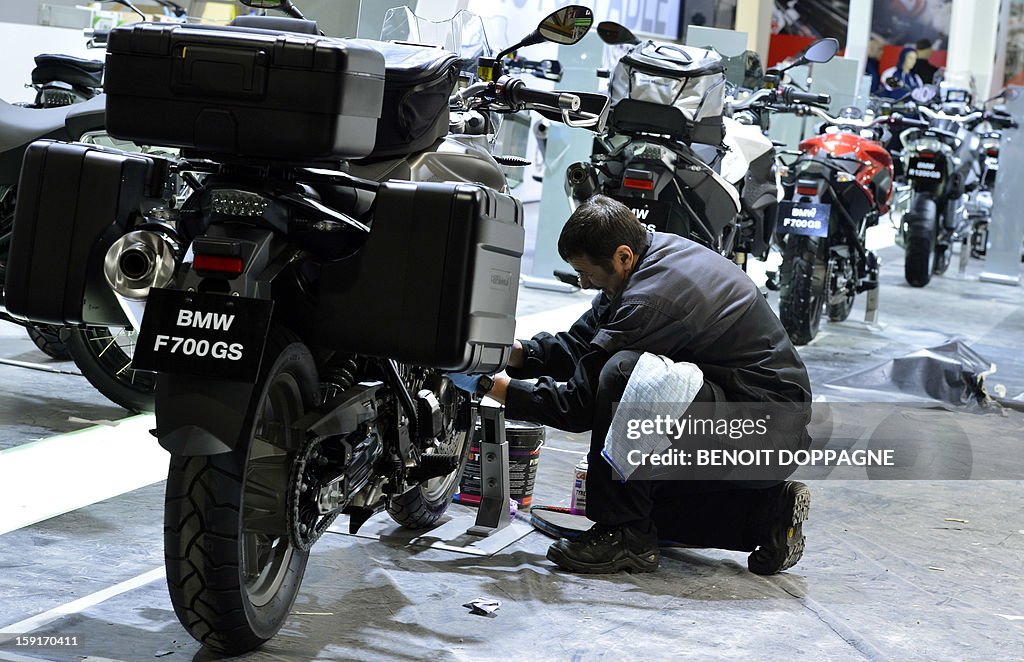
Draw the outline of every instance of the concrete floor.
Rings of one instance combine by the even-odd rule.
[[[534,531],[488,558],[333,532],[315,547],[291,619],[277,637],[245,660],[763,659],[908,660],[963,659],[1024,659],[1024,480],[887,481],[823,480],[812,482],[813,500],[804,560],[789,571],[767,579],[747,573],[744,554],[716,550],[666,549],[659,572],[647,575],[577,576],[558,572],[543,556],[552,539]],[[95,428],[70,419],[115,420],[126,415],[90,389],[81,377],[0,365],[0,377],[9,385],[0,395],[0,479],[16,467],[25,489],[0,491],[12,530],[0,526],[0,632],[79,637],[77,648],[26,648],[0,634],[0,660],[83,660],[213,659],[177,624],[162,576],[162,473],[167,461],[146,433],[149,418]],[[826,324],[818,339],[801,349],[818,396],[845,399],[830,381],[956,336],[999,365],[988,386],[1002,385],[1009,399],[1024,393],[1024,314],[1020,289],[977,281],[982,263],[973,262],[965,278],[950,274],[919,290],[903,284],[901,250],[883,249],[880,326],[862,324],[863,299],[847,323]],[[586,448],[586,436],[549,431],[539,468],[535,501],[567,505],[574,465]],[[567,326],[587,305],[589,295],[521,292],[519,335]],[[0,356],[72,372],[73,364],[47,361],[16,326],[0,328]],[[10,504],[29,488],[67,502],[65,509]],[[470,615],[462,604],[484,595],[502,601],[494,619]],[[1019,420],[1011,418],[999,448],[1024,443]],[[1024,446],[1006,461],[1018,475],[1024,467]],[[470,521],[473,511],[454,504],[448,515]],[[135,480],[118,488],[113,478],[127,474]],[[389,529],[386,521],[371,521],[370,528]],[[975,440],[975,452],[985,453],[984,440]],[[87,457],[70,459],[76,447]],[[68,438],[53,435],[86,429]]]

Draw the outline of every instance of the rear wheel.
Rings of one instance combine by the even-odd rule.
[[[51,358],[57,360],[65,361],[71,358],[68,347],[61,337],[62,327],[41,324],[39,325],[30,325],[26,327],[27,333],[37,348]]]
[[[915,199],[912,210],[903,218],[906,235],[905,244],[905,279],[912,287],[922,287],[928,284],[935,268],[937,229],[937,216],[935,200],[921,196]]]
[[[103,395],[120,406],[133,411],[145,412],[152,411],[157,374],[132,369],[131,363],[134,352],[136,333],[131,329],[111,327],[88,327],[84,329],[71,329],[68,338],[68,349],[71,357],[87,380]]]
[[[237,655],[256,648],[276,634],[286,620],[299,589],[309,554],[295,546],[290,535],[287,493],[290,479],[303,438],[292,426],[315,404],[319,385],[311,353],[300,343],[270,344],[263,363],[250,436],[230,453],[190,457],[172,456],[167,483],[164,527],[165,561],[170,598],[179,621],[197,641],[220,654]]]
[[[815,337],[819,329],[829,271],[827,240],[795,235],[791,235],[786,239],[780,271],[780,318],[792,341],[798,345],[806,344]]]

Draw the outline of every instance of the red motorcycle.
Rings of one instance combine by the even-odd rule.
[[[857,294],[878,288],[878,259],[865,245],[865,231],[878,223],[880,215],[887,211],[892,191],[893,169],[892,157],[880,141],[885,125],[901,119],[896,115],[866,119],[858,108],[846,108],[837,119],[813,105],[788,109],[815,115],[824,120],[818,135],[800,142],[797,159],[790,164],[783,182],[786,194],[779,206],[776,228],[776,240],[784,250],[777,287],[772,280],[768,285],[780,291],[780,317],[794,344],[806,344],[817,335],[823,310],[834,323],[848,318]]]

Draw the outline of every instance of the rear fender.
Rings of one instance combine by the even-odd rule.
[[[180,456],[211,455],[230,452],[248,432],[252,420],[251,413],[254,385],[249,383],[177,374],[159,374],[155,396],[156,430],[160,445],[171,454]]]

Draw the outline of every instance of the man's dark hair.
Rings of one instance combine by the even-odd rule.
[[[634,253],[640,254],[647,246],[646,229],[629,208],[614,199],[601,195],[596,195],[588,199],[573,212],[564,225],[558,241],[558,253],[564,261],[584,257],[601,266],[608,272],[612,272],[612,261],[616,248],[621,245],[629,246]]]
[[[928,50],[932,48],[932,41],[926,38],[922,38],[917,41],[915,45],[915,49],[919,51],[922,50]]]

